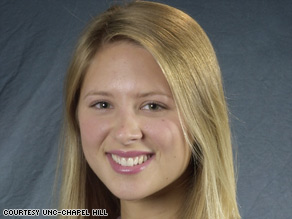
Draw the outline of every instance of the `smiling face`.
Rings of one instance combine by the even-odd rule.
[[[143,48],[132,43],[122,41],[104,45],[95,56],[87,72],[82,87],[78,107],[78,117],[80,128],[83,151],[89,165],[95,173],[114,195],[121,199],[128,200],[138,200],[149,197],[165,188],[179,179],[186,169],[189,162],[191,153],[185,141],[174,100],[168,84],[159,66],[149,52]]]

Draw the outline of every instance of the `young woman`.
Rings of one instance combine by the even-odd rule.
[[[163,4],[143,1],[135,1],[123,6],[113,6],[91,22],[79,40],[66,80],[66,103],[63,175],[61,202],[62,209],[105,209],[109,218],[119,218],[125,219],[136,218],[202,218],[207,219],[240,218],[236,201],[236,191],[228,115],[222,87],[221,76],[215,53],[208,38],[200,26],[190,17],[181,11]]]

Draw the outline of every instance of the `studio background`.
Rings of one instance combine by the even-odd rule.
[[[238,199],[241,214],[243,219],[287,219],[292,217],[292,54],[292,1],[261,0],[219,0],[163,0],[162,2],[181,9],[191,15],[203,28],[210,38],[216,51],[222,71],[227,101],[229,106],[234,146],[237,156],[238,182]],[[80,33],[90,19],[106,9],[115,1],[97,0],[25,0],[0,0],[0,173],[0,218],[4,217],[2,213],[3,209],[43,209],[52,208],[52,190],[56,167],[59,137],[62,121],[63,93],[63,81],[75,44]]]

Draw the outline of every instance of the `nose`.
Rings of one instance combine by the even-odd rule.
[[[116,121],[116,124],[114,133],[114,137],[120,144],[125,145],[129,145],[138,141],[138,140],[142,139],[143,135],[142,131],[140,128],[140,124],[137,117],[131,113],[122,113],[124,114],[120,114]]]

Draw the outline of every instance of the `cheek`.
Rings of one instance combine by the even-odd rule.
[[[145,127],[145,133],[157,147],[159,147],[158,150],[161,150],[174,153],[177,153],[178,150],[182,149],[185,144],[185,143],[182,130],[179,121],[174,119],[160,119],[153,121],[149,121]]]
[[[88,149],[93,148],[100,147],[107,134],[109,128],[108,127],[108,123],[104,121],[101,119],[98,120],[93,118],[89,116],[86,116],[82,117],[82,115],[79,119],[82,146],[84,149]]]
[[[182,129],[178,120],[174,119],[164,119],[156,122],[152,124],[148,123],[146,132],[147,130],[148,137],[150,140],[150,145],[154,145],[154,149],[156,153],[156,160],[158,164],[159,176],[169,183],[174,180],[180,177],[186,169],[190,159],[191,155],[191,151],[185,141]]]

